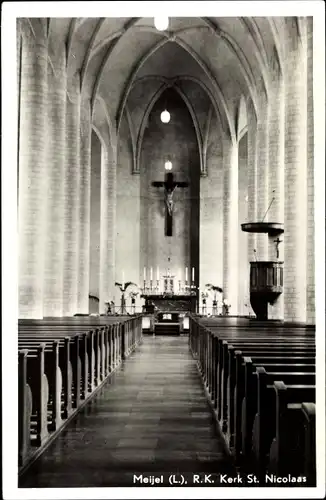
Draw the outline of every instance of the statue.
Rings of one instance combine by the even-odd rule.
[[[176,187],[177,187],[176,185],[173,187],[168,189],[167,187],[165,194],[166,194],[166,202],[168,213],[171,217],[172,216],[173,208],[173,193]]]
[[[173,202],[173,195],[174,191],[177,187],[182,188],[188,187],[189,184],[186,182],[175,182],[174,180],[173,173],[168,173],[165,177],[165,182],[159,181],[152,182],[153,187],[164,187],[166,208],[166,221],[165,225],[166,227],[165,232],[165,236],[172,236],[173,219],[172,219],[174,203]]]
[[[276,243],[276,258],[279,259],[279,244],[284,240],[280,240],[278,236],[276,240],[273,241]]]

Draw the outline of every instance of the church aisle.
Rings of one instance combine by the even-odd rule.
[[[233,469],[224,447],[223,438],[216,433],[212,417],[197,370],[195,361],[191,356],[188,346],[188,337],[146,337],[139,347],[103,387],[90,403],[85,406],[77,416],[20,479],[20,488],[134,486],[133,475],[163,475],[164,485],[168,485],[169,474],[179,472],[192,482],[193,473],[232,473]]]

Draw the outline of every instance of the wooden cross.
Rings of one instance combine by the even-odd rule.
[[[182,188],[188,187],[189,184],[186,182],[175,182],[173,179],[173,173],[170,172],[165,175],[165,182],[157,181],[152,182],[153,187],[164,187],[165,189],[166,216],[165,219],[165,236],[172,236],[173,220],[173,192],[177,187]]]
[[[276,243],[276,250],[277,254],[276,257],[278,260],[279,256],[279,244],[284,240],[280,240],[278,236],[276,240],[273,241]]]

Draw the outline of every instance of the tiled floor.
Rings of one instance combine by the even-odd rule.
[[[145,337],[143,343],[114,375],[89,404],[85,407],[20,480],[19,487],[83,487],[134,486],[134,475],[145,474],[163,477],[163,485],[168,484],[170,474],[180,472],[187,480],[192,481],[192,474],[233,472],[230,462],[224,451],[222,438],[216,434],[212,418],[197,371],[195,363],[189,351],[187,337],[162,337]]]

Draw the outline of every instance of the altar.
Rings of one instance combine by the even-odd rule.
[[[189,329],[189,313],[196,313],[197,301],[197,288],[193,280],[189,283],[187,279],[188,272],[186,268],[185,280],[178,279],[169,272],[160,279],[158,271],[156,283],[152,278],[152,268],[151,270],[151,278],[148,283],[144,279],[144,285],[141,296],[145,301],[143,308],[143,333],[161,334],[170,335],[179,335]]]
[[[145,304],[143,307],[143,333],[150,333],[172,335],[179,335],[184,332],[187,332],[189,328],[189,313],[196,313],[196,307],[197,299],[196,295],[162,295],[142,295],[145,300]]]

